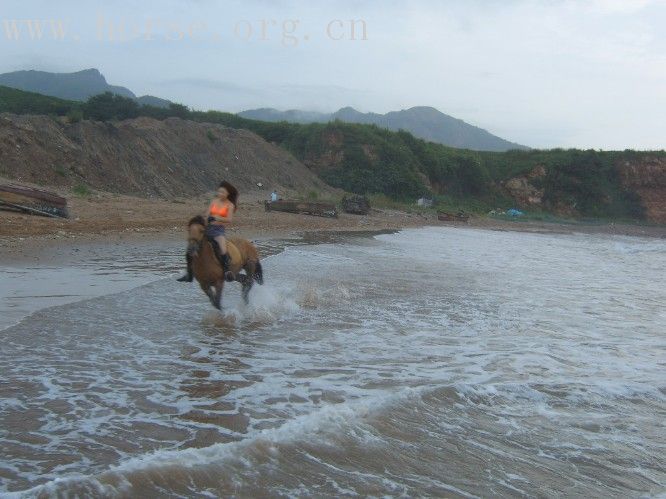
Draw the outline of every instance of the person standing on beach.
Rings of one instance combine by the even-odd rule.
[[[212,201],[207,211],[207,218],[208,224],[206,228],[206,235],[211,242],[217,258],[225,273],[225,280],[233,280],[234,276],[230,269],[230,260],[227,250],[225,234],[225,225],[231,222],[237,209],[238,199],[238,190],[231,184],[227,181],[222,181],[219,185],[216,196]],[[179,282],[192,282],[193,278],[191,258],[188,254],[186,258],[187,264],[187,271],[186,275],[178,279]]]

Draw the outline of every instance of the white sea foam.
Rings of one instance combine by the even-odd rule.
[[[67,493],[68,489],[81,489],[87,492],[104,496],[116,496],[131,493],[131,483],[126,476],[143,471],[160,469],[165,472],[172,468],[188,469],[219,465],[225,461],[244,462],[247,467],[252,464],[247,455],[248,449],[260,449],[264,455],[275,456],[279,454],[279,446],[297,441],[315,442],[324,445],[341,433],[346,433],[364,419],[388,406],[419,398],[423,390],[407,388],[396,394],[381,394],[371,399],[359,400],[349,403],[326,406],[309,414],[297,417],[275,429],[259,431],[238,442],[218,444],[203,448],[193,448],[178,450],[161,450],[142,456],[132,458],[97,476],[77,475],[62,479],[56,479],[28,490],[8,495],[8,497],[27,497]]]
[[[162,281],[119,294],[50,309],[6,330],[0,372],[4,380],[2,414],[20,446],[12,445],[3,486],[30,488],[46,478],[50,482],[30,493],[132,494],[147,480],[161,494],[316,495],[421,495],[556,494],[559,486],[579,495],[657,495],[665,478],[663,423],[657,415],[666,410],[666,387],[663,376],[665,290],[660,278],[666,270],[666,257],[657,247],[641,250],[641,242],[583,235],[557,236],[450,229],[423,229],[376,237],[376,243],[343,246],[327,245],[293,248],[264,262],[266,284],[252,289],[249,306],[243,303],[237,283],[225,286],[222,313],[215,311],[197,287]],[[20,422],[25,413],[34,424],[26,430]]]

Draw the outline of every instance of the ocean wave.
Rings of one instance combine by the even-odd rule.
[[[368,399],[329,405],[309,414],[297,417],[274,429],[260,431],[240,441],[216,444],[208,447],[158,451],[130,459],[95,476],[75,475],[57,479],[24,491],[10,493],[8,497],[20,498],[35,497],[71,497],[87,494],[106,497],[120,497],[134,494],[137,487],[154,487],[157,482],[196,481],[212,472],[210,468],[215,467],[219,470],[222,465],[246,469],[277,456],[281,446],[299,441],[316,442],[319,446],[336,445],[335,440],[341,434],[358,436],[357,430],[361,422],[389,406],[420,398],[425,389],[407,388],[396,394],[384,394]],[[178,485],[170,482],[171,490],[178,490]]]

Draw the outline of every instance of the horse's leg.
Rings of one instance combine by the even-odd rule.
[[[210,298],[214,306],[219,310],[221,310],[221,305],[222,293],[224,285],[224,280],[220,280],[216,282],[215,287],[215,293],[214,298]]]
[[[242,294],[244,301],[246,305],[249,304],[249,293],[253,286],[254,281],[255,280],[250,277],[248,277],[248,278],[244,280],[242,288]]]
[[[246,305],[249,304],[249,293],[253,286],[254,282],[255,266],[252,262],[248,262],[244,267],[246,274],[242,280],[242,296]]]
[[[215,297],[212,291],[211,290],[210,286],[200,283],[200,286],[203,291],[207,296],[211,302],[212,305],[215,306]]]
[[[256,261],[253,272],[252,276],[255,281],[260,285],[264,285],[263,273],[263,269],[260,261]]]

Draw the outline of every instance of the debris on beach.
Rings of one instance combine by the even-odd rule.
[[[331,203],[321,203],[300,201],[284,200],[277,201],[265,201],[265,211],[276,211],[317,216],[334,218],[338,217],[337,207]]]
[[[443,211],[438,212],[438,221],[457,222],[462,222],[467,223],[469,220],[469,214],[465,213],[465,212],[461,210],[455,214],[447,212],[441,212]]]
[[[345,213],[364,215],[368,214],[370,210],[370,205],[369,200],[364,196],[356,195],[344,196],[341,203],[342,208]]]
[[[0,209],[23,212],[28,214],[59,218],[68,218],[67,203],[66,199],[58,195],[48,191],[14,184],[4,184],[0,186]]]

